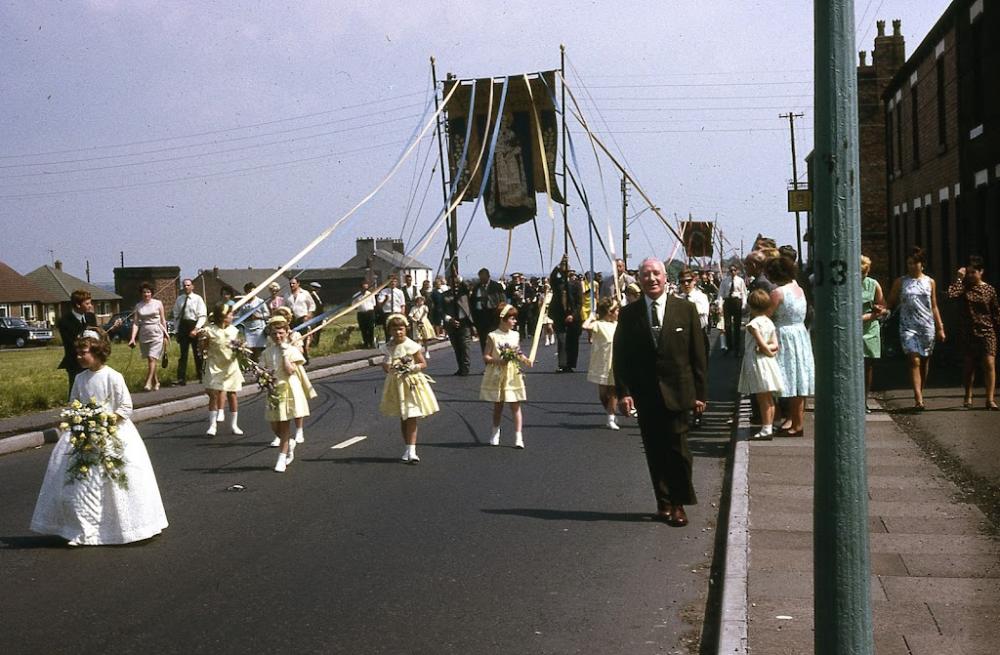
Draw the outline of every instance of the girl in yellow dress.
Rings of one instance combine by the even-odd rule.
[[[316,394],[307,376],[303,365],[305,360],[303,353],[290,344],[289,337],[289,325],[283,316],[273,316],[268,322],[269,344],[261,354],[259,364],[274,375],[273,388],[268,391],[268,406],[265,416],[278,439],[280,452],[274,471],[285,472],[286,468],[294,459],[295,440],[290,438],[289,419],[302,419],[309,415],[309,399],[315,398]]]
[[[387,375],[379,408],[384,415],[399,417],[402,436],[406,449],[400,460],[414,465],[420,461],[416,451],[417,429],[417,419],[431,415],[440,409],[430,384],[434,381],[423,372],[427,366],[420,344],[407,337],[408,320],[401,314],[391,314],[385,323],[389,338],[382,349],[384,356],[382,366]]]
[[[287,339],[289,344],[304,354],[304,340],[300,332],[290,328]],[[298,418],[294,419],[295,426],[294,439],[297,444],[304,442],[304,418]],[[276,308],[273,312],[275,316],[282,316],[287,322],[290,327],[293,322],[292,310],[288,307],[284,306]],[[269,446],[277,448],[280,444],[280,439],[276,436]]]
[[[242,435],[243,431],[238,426],[238,401],[237,392],[241,390],[243,385],[243,376],[236,353],[231,346],[232,342],[239,339],[239,330],[231,325],[232,319],[231,306],[224,303],[217,303],[213,308],[210,322],[199,333],[199,345],[204,355],[203,380],[209,403],[209,423],[205,434],[215,437],[217,430],[217,423],[225,421],[224,408],[225,404],[224,395],[228,400],[230,415],[230,431],[236,435]]]
[[[411,331],[413,339],[424,346],[423,352],[425,359],[429,359],[430,355],[427,349],[428,343],[436,339],[435,331],[429,319],[429,309],[423,296],[419,295],[414,299],[414,305],[410,310],[408,316],[412,327]]]
[[[521,366],[531,366],[532,362],[521,352],[519,345],[520,336],[516,329],[518,313],[516,308],[506,303],[500,303],[497,309],[499,317],[499,327],[488,335],[483,357],[486,366],[480,391],[480,399],[493,402],[491,446],[499,446],[503,407],[506,402],[510,405],[515,429],[515,448],[524,448],[522,429],[522,415],[520,402],[526,399],[526,394]]]
[[[583,323],[582,328],[591,334],[592,344],[587,374],[587,380],[598,385],[599,398],[607,413],[606,427],[612,430],[620,430],[615,418],[617,401],[614,378],[612,370],[612,352],[614,336],[617,325],[619,306],[613,298],[602,298],[597,305],[597,318],[590,317]]]

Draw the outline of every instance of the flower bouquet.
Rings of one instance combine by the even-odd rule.
[[[520,369],[523,362],[526,357],[519,346],[512,346],[503,344],[498,347],[498,352],[500,360],[505,363],[513,363]]]
[[[391,368],[401,377],[404,377],[409,374],[414,372],[413,359],[409,356],[406,356],[394,359],[391,364]]]
[[[127,489],[128,482],[124,467],[123,444],[119,436],[117,427],[118,415],[108,411],[92,397],[86,404],[74,399],[71,404],[60,413],[62,421],[59,425],[60,430],[69,432],[69,441],[71,449],[67,471],[67,484],[86,479],[92,471],[105,476],[123,489]]]
[[[281,402],[281,386],[286,383],[279,380],[274,370],[263,366],[253,359],[254,352],[246,343],[238,339],[230,340],[229,346],[236,354],[240,369],[249,375],[251,381],[255,380],[260,390],[267,394],[268,403],[271,409],[277,409]]]

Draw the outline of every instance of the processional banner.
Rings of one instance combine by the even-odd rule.
[[[541,158],[543,151],[549,173],[549,186],[553,202],[562,203],[563,199],[555,178],[559,126],[550,93],[555,91],[555,70],[529,76],[531,94],[522,76],[511,76],[503,109],[492,164],[482,200],[490,223],[493,227],[509,229],[533,219],[537,211],[535,194],[546,192],[545,169]],[[458,180],[457,189],[469,188],[463,200],[474,200],[478,195],[500,104],[502,78],[485,78],[474,80],[446,80],[443,94],[448,95],[454,85],[460,85],[447,106],[448,155],[451,180]],[[482,162],[473,176],[472,171],[485,140],[486,146]],[[469,113],[469,100],[475,86],[475,100],[471,117]],[[494,84],[492,112],[489,107],[490,84]],[[467,158],[459,171],[464,149]],[[537,144],[540,131],[543,144]],[[469,144],[464,143],[468,131]],[[467,130],[471,119],[473,129]]]
[[[713,257],[713,241],[712,237],[714,229],[714,222],[698,221],[687,221],[682,223],[682,236],[686,253],[689,258],[704,257]]]

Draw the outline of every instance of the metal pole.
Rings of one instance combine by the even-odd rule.
[[[816,370],[814,521],[815,651],[816,655],[873,654],[865,442],[861,308],[858,116],[854,35],[854,0],[815,0],[814,5],[815,26],[815,137],[814,274],[816,306],[815,334]]]
[[[564,228],[564,254],[568,253],[568,240],[569,236],[568,221],[568,186],[566,153],[567,143],[566,115],[567,111],[566,106],[565,72],[565,44],[560,44],[561,62],[560,68],[562,85],[561,90],[562,124],[562,168],[563,190],[563,205],[562,209]]]
[[[625,177],[622,177],[621,185],[622,199],[622,248],[621,257],[627,268],[627,242],[628,238],[627,227],[627,209],[628,205],[627,188],[627,181]]]
[[[792,165],[792,171],[793,175],[792,179],[793,189],[798,190],[797,162],[796,157],[794,127],[794,119],[798,117],[804,117],[802,113],[796,114],[790,111],[787,115],[779,115],[780,118],[788,118],[789,122],[791,143]],[[803,259],[800,220],[800,212],[796,210],[795,214],[796,222],[797,250],[800,264]]]
[[[448,263],[445,269],[445,276],[449,278],[449,273],[454,269],[457,273],[457,210],[453,210],[446,219],[447,227]],[[440,115],[436,123],[436,127],[440,165],[440,169],[445,207],[449,205],[451,200],[446,179],[445,164]],[[435,57],[430,58],[432,74],[435,109],[439,109],[439,102],[437,91],[436,63]],[[446,78],[452,79],[451,73]],[[470,115],[469,120],[473,120]]]

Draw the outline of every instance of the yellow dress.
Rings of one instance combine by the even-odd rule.
[[[518,364],[514,362],[497,362],[486,366],[483,376],[480,392],[480,400],[496,402],[517,402],[526,400],[526,392],[523,375]],[[499,357],[499,347],[504,345],[514,348],[519,346],[520,335],[515,331],[509,330],[505,332],[496,329],[488,335],[489,341],[487,349],[493,356]]]
[[[389,416],[398,416],[401,420],[428,416],[438,411],[439,406],[430,385],[434,381],[422,372],[414,372],[402,375],[391,369],[386,377],[379,409],[382,414]],[[396,344],[391,341],[383,346],[382,350],[387,363],[391,364],[406,357],[413,358],[414,354],[422,351],[422,346],[406,337],[402,343]]]
[[[435,338],[435,331],[428,317],[429,311],[426,305],[414,307],[409,313],[409,318],[411,322],[412,334],[412,338],[424,341]]]
[[[289,344],[276,344],[272,340],[259,357],[260,365],[275,372],[277,382],[276,386],[278,399],[274,405],[267,399],[266,420],[273,422],[285,421],[294,418],[303,418],[310,414],[308,400],[317,396],[303,367],[305,359],[302,353],[295,347]],[[284,365],[285,360],[294,365],[294,373],[289,376]]]
[[[593,340],[587,374],[587,381],[601,385],[610,386],[615,385],[612,367],[612,353],[614,336],[617,326],[616,322],[597,320],[592,323],[590,328]]]
[[[207,343],[206,356],[204,361],[203,382],[206,389],[211,390],[230,392],[237,392],[243,388],[243,374],[240,369],[236,354],[230,346],[231,342],[239,338],[239,331],[235,326],[229,326],[224,328],[210,323],[203,328],[203,332],[207,335]]]

